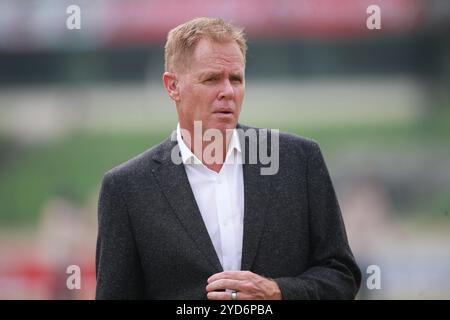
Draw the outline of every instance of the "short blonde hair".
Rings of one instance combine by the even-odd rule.
[[[220,18],[210,18],[202,17],[191,20],[176,27],[169,32],[165,46],[165,71],[171,71],[175,68],[181,67],[185,67],[185,62],[193,53],[196,46],[200,39],[204,38],[208,38],[214,41],[221,42],[236,41],[243,55],[245,61],[247,46],[245,36],[243,29],[236,27]]]

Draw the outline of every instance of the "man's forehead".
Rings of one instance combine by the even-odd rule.
[[[217,65],[215,66],[208,66],[197,68],[196,73],[201,74],[199,75],[214,74],[221,74],[225,73],[238,74],[243,74],[245,70],[241,67],[229,68],[222,66]]]
[[[234,73],[244,73],[245,65],[242,59],[231,59],[220,57],[205,57],[202,59],[195,59],[191,65],[196,72],[201,73],[223,73],[227,72]]]
[[[237,43],[233,41],[221,42],[205,39],[201,39],[196,46],[194,50],[193,57],[198,62],[202,63],[215,62],[233,63],[244,64],[244,58],[242,53]]]
[[[214,53],[210,54],[206,53],[206,54],[194,56],[192,60],[192,64],[198,68],[205,69],[214,69],[216,70],[231,69],[242,70],[245,66],[242,56],[237,55],[233,55],[218,53]]]

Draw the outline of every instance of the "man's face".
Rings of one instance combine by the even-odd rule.
[[[202,121],[203,130],[214,128],[223,131],[235,128],[239,117],[244,96],[245,86],[245,67],[244,58],[237,43],[233,41],[222,43],[212,41],[208,39],[201,39],[198,43],[191,58],[186,61],[186,66],[183,72],[176,74],[179,97],[177,104],[177,110],[180,126],[193,132],[194,121]]]

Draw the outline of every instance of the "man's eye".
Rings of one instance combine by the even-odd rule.
[[[240,78],[232,78],[231,81],[234,82],[241,83],[242,81],[242,79]]]
[[[216,77],[212,77],[208,78],[204,81],[207,82],[213,82],[218,80],[218,78]]]

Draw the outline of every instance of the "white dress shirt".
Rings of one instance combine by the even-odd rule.
[[[242,165],[242,155],[240,143],[235,129],[229,144],[224,164],[218,173],[206,167],[191,151],[183,141],[179,124],[177,125],[177,140],[180,150],[182,159],[192,191],[206,227],[224,271],[237,270],[241,270],[241,265],[243,234],[244,202],[244,187]]]

